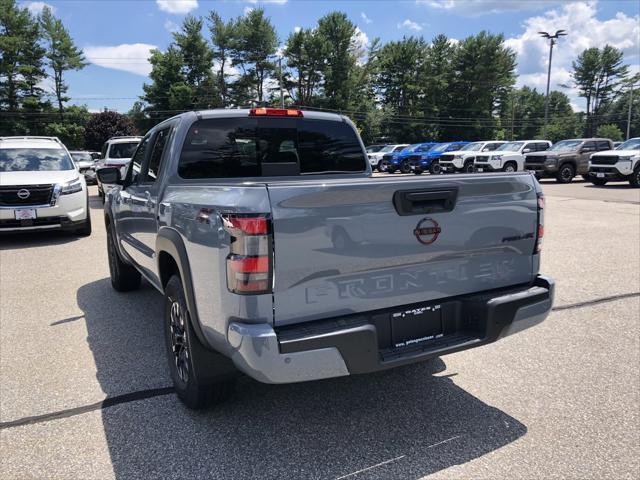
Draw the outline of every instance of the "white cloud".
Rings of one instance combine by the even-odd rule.
[[[177,32],[180,30],[180,26],[172,21],[167,19],[164,23],[164,28],[170,32],[173,33]]]
[[[51,11],[51,12],[55,13],[56,9],[55,7],[51,5],[41,1],[29,1],[22,3],[22,6],[28,8],[29,12],[35,15],[40,14],[45,7],[48,7]]]
[[[602,47],[607,44],[623,50],[625,63],[635,65],[639,64],[640,38],[640,16],[628,16],[620,12],[608,20],[599,20],[596,15],[596,2],[590,2],[565,4],[560,8],[550,10],[543,14],[526,19],[523,24],[524,32],[520,35],[506,40],[505,44],[510,47],[517,53],[518,69],[518,86],[527,85],[544,92],[546,88],[546,79],[548,64],[549,43],[537,33],[541,31],[555,32],[560,29],[566,29],[569,34],[559,40],[553,51],[551,79],[551,89],[561,90],[569,95],[574,103],[582,105],[584,100],[578,98],[575,90],[564,89],[559,85],[570,83],[570,73],[572,69],[572,63],[583,50],[593,47]]]
[[[374,21],[367,16],[365,12],[361,12],[361,17],[366,24],[370,24]]]
[[[510,11],[540,10],[553,4],[560,4],[567,0],[545,0],[544,2],[532,0],[416,0],[416,4],[422,4],[427,6],[433,8],[449,11],[468,16],[474,16],[499,13]]]
[[[161,11],[173,14],[185,14],[190,12],[198,7],[198,0],[156,0],[156,3]]]
[[[289,1],[287,0],[244,0],[249,3],[256,4],[276,4],[280,5],[285,4]]]
[[[248,6],[243,9],[243,13],[245,16],[247,15],[255,9],[252,7],[248,7]]]
[[[154,45],[139,43],[134,44],[123,44],[115,46],[88,46],[83,49],[86,57],[93,64],[106,68],[124,71],[144,76],[148,76],[151,71],[151,66],[148,60],[151,50],[158,48]]]
[[[417,31],[421,31],[423,27],[419,24],[409,19],[406,19],[402,22],[397,24],[397,28],[400,29],[407,28],[411,30]]]
[[[303,29],[299,26],[295,26],[294,28],[294,32],[297,33],[301,31]]]

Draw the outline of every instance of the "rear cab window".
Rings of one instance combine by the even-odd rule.
[[[237,117],[233,118],[215,118],[198,120],[189,128],[182,150],[178,167],[179,176],[186,179],[213,178],[228,178],[335,173],[357,173],[366,171],[368,162],[357,135],[351,126],[343,121],[321,120],[302,118],[268,118]]]

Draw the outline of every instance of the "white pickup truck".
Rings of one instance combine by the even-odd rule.
[[[621,181],[628,180],[631,186],[636,188],[640,187],[640,137],[627,140],[613,150],[604,151],[593,154],[590,158],[589,167],[589,181],[595,185],[604,185],[609,181]]]
[[[533,152],[545,151],[553,144],[549,141],[543,140],[523,140],[509,142],[502,145],[493,152],[489,152],[479,153],[475,158],[474,166],[477,172],[491,172],[496,171],[515,172],[524,170],[525,154]]]
[[[460,172],[473,173],[475,169],[474,164],[475,157],[479,154],[485,152],[491,152],[496,150],[506,142],[502,141],[479,141],[467,145],[457,152],[453,152],[441,155],[439,162],[443,173],[449,173]]]

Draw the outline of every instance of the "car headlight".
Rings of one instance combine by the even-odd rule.
[[[622,161],[630,161],[632,160],[632,156],[621,156],[617,158],[619,159],[617,160]]]
[[[557,161],[557,158],[547,158],[545,162],[548,165],[555,165]]]
[[[461,155],[454,155],[454,159],[459,160],[463,158],[463,156]]]
[[[64,195],[76,193],[82,191],[82,184],[79,178],[74,180],[73,180],[62,185],[61,195]]]
[[[502,156],[503,155],[493,155],[489,158],[492,160],[500,160]]]

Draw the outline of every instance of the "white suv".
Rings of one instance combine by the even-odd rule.
[[[503,171],[508,172],[523,171],[525,162],[525,154],[534,152],[545,151],[551,147],[552,142],[544,140],[520,140],[506,143],[502,145],[493,152],[479,153],[475,158],[475,169],[480,172]]]
[[[376,152],[368,153],[368,158],[370,163],[373,171],[376,169],[381,172],[384,171],[380,169],[380,162],[385,154],[402,151],[401,150],[409,144],[392,144],[390,145],[386,145],[382,148]]]
[[[70,230],[80,235],[91,235],[91,223],[88,204],[88,193],[84,177],[80,174],[65,146],[56,137],[0,137],[0,232],[52,229]]]
[[[504,141],[480,141],[467,144],[458,151],[446,153],[440,156],[439,163],[444,173],[462,172],[471,173],[475,171],[474,163],[476,155],[485,152],[490,152],[495,150],[507,142]]]
[[[613,150],[602,151],[591,155],[589,165],[589,181],[595,185],[602,186],[611,181],[621,181],[628,180],[630,185],[635,188],[640,188],[640,137],[636,138],[632,138],[621,144]]]
[[[99,160],[96,166],[96,170],[101,168],[110,167],[115,167],[120,168],[122,177],[124,177],[127,167],[136,149],[142,138],[137,136],[125,136],[121,137],[112,137],[104,143]],[[98,193],[104,201],[104,196],[110,189],[113,185],[103,185],[98,179]]]

